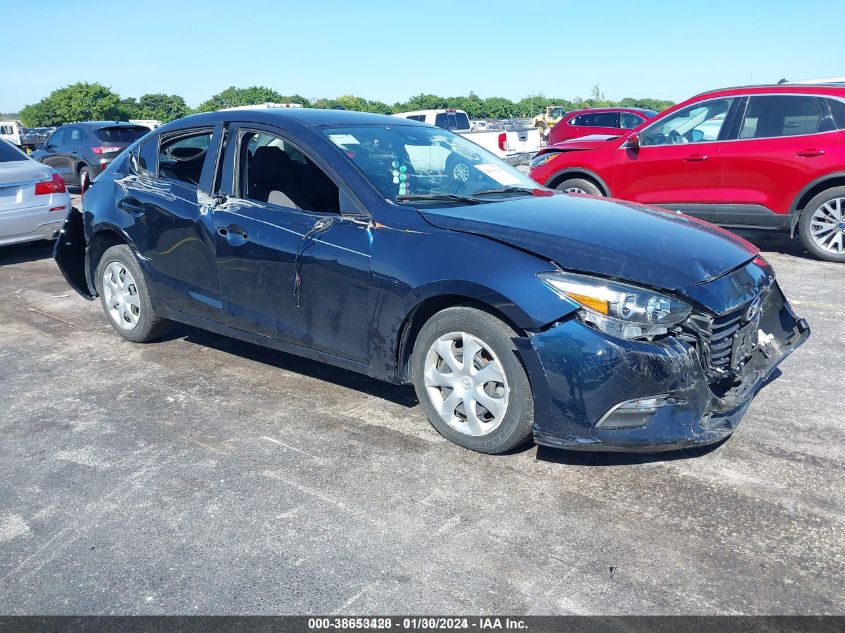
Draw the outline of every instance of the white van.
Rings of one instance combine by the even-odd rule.
[[[23,146],[23,142],[22,138],[24,134],[24,129],[20,121],[0,121],[0,139],[4,140],[20,148]]]

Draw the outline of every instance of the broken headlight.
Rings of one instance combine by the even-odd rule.
[[[561,296],[579,304],[583,308],[578,312],[581,320],[604,332],[627,339],[650,338],[667,333],[669,327],[682,321],[691,313],[691,307],[678,299],[643,288],[590,276],[556,271],[538,274],[539,278]]]

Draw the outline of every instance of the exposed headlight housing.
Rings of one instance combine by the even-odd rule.
[[[675,298],[651,290],[617,282],[584,275],[556,271],[538,274],[539,278],[563,298],[567,298],[579,304],[582,308],[578,314],[583,321],[606,333],[628,339],[650,339],[668,332],[668,328],[683,321],[691,313],[691,306]]]
[[[544,164],[557,157],[561,152],[548,152],[543,154],[535,156],[529,163],[529,167],[532,168],[537,167]]]

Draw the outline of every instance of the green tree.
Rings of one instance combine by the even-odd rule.
[[[90,120],[117,120],[124,114],[119,95],[99,83],[86,83],[80,82],[56,90],[36,104],[25,106],[20,113],[24,124],[30,127],[52,126],[70,122]]]
[[[159,120],[163,122],[168,122],[189,114],[190,110],[181,96],[175,95],[168,95],[161,93],[143,94],[138,100],[134,118],[141,119],[150,119]]]
[[[447,108],[447,99],[438,95],[426,94],[421,94],[410,98],[405,102],[394,106],[396,112]]]
[[[255,86],[244,88],[239,88],[232,86],[213,96],[209,99],[198,106],[197,112],[207,112],[219,110],[224,108],[231,107],[254,105],[269,102],[283,102],[283,96],[274,90],[263,86]]]
[[[484,100],[484,116],[487,118],[510,118],[515,116],[516,108],[514,103],[508,99],[500,97],[490,97]]]

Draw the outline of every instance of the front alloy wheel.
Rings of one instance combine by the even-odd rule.
[[[433,427],[450,441],[476,451],[488,453],[502,453],[522,444],[530,437],[533,429],[533,396],[526,372],[520,361],[514,342],[520,335],[505,323],[488,312],[469,306],[455,306],[436,313],[424,324],[416,338],[411,359],[411,376],[419,401]]]
[[[427,392],[442,421],[457,431],[470,436],[486,435],[495,430],[501,423],[507,409],[509,386],[501,363],[486,343],[477,337],[465,332],[450,332],[440,337],[431,345],[425,361],[425,383]]]

